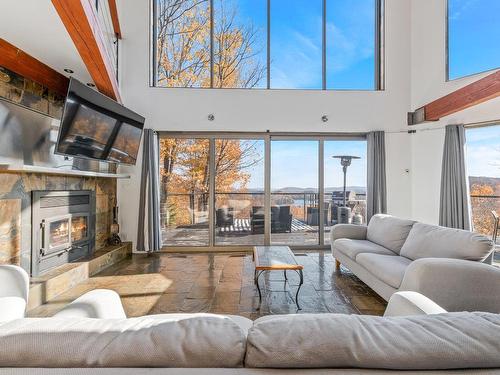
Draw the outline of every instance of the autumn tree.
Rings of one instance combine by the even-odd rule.
[[[495,191],[492,186],[485,184],[472,184],[471,189],[471,203],[473,223],[473,227],[475,231],[486,235],[491,235],[493,230],[493,217],[491,211],[496,209],[494,203],[498,200],[486,197],[495,195]],[[497,211],[500,207],[496,207]]]
[[[213,12],[210,12],[210,0],[155,0],[156,10],[156,77],[158,86],[177,87],[235,87],[250,88],[256,86],[265,75],[265,68],[257,57],[262,50],[255,27],[250,23],[241,24],[237,22],[238,14],[237,2],[229,0],[215,0]],[[178,139],[162,139],[160,150],[162,166],[162,194],[164,199],[169,194],[169,207],[163,208],[176,216],[176,223],[192,223],[196,221],[193,215],[195,211],[206,211],[208,204],[209,180],[209,153],[208,140]],[[218,191],[244,191],[250,175],[244,171],[261,159],[252,142],[243,142],[232,140],[217,140],[215,156],[216,184]],[[189,207],[192,218],[182,217],[185,206]]]
[[[213,87],[234,87],[251,88],[258,84],[264,76],[265,66],[256,58],[263,48],[259,44],[257,29],[251,24],[241,24],[237,23],[238,10],[235,2],[227,0],[216,0],[214,8],[214,20],[211,20],[210,4],[209,0],[156,0],[156,73],[157,84],[161,86],[174,87],[211,87],[213,82]],[[213,41],[211,34],[211,25],[213,21]]]
[[[176,224],[187,224],[195,222],[194,211],[206,211],[208,207],[209,177],[209,141],[205,139],[185,139],[163,138],[160,142],[160,157],[162,161],[161,175],[162,181],[162,191],[163,197],[169,196],[169,207],[163,208],[176,214]],[[257,149],[255,141],[247,141],[220,139],[215,141],[215,184],[218,193],[235,192],[246,192],[246,188],[250,175],[247,170],[259,162],[262,158]],[[182,207],[190,207],[191,216],[182,213]]]

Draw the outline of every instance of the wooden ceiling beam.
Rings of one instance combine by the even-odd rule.
[[[114,69],[114,64],[110,59],[106,51],[104,35],[99,24],[97,16],[90,0],[51,0],[53,4],[76,47],[93,81],[100,92],[117,101],[121,102],[117,79],[116,80]]]
[[[66,96],[69,80],[67,77],[45,64],[3,39],[0,37],[0,66],[4,67],[9,70],[46,87],[62,96]]]
[[[119,20],[117,7],[116,0],[108,0],[109,8],[112,22],[113,28],[115,34],[118,39],[121,39],[122,35],[121,34],[121,30]]]
[[[409,125],[417,124],[426,121],[437,121],[441,118],[500,96],[500,71],[496,71],[470,84],[465,86],[426,105],[409,114]]]

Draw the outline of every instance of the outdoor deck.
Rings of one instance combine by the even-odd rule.
[[[250,219],[234,219],[234,225],[221,228],[216,228],[215,239],[216,245],[226,246],[230,245],[235,246],[245,246],[264,245],[264,233],[252,233]],[[164,246],[208,246],[209,232],[208,224],[198,224],[198,225],[164,228],[162,233]],[[273,244],[286,244],[314,246],[318,244],[318,227],[309,225],[293,217],[291,227],[291,233],[287,232],[283,233],[271,233],[271,239]],[[325,233],[329,232],[330,227],[325,227]],[[325,235],[325,240],[329,236]]]

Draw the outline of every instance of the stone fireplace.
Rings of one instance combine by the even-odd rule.
[[[87,168],[87,161],[82,165],[76,165],[75,170],[82,171],[81,175],[76,174],[66,175],[60,174],[59,167],[71,165],[72,161],[53,153],[53,145],[65,97],[59,96],[39,84],[0,67],[0,73],[5,79],[0,81],[0,109],[7,109],[1,120],[9,122],[1,125],[2,131],[0,154],[0,166],[4,160],[8,165],[15,161],[21,165],[36,165],[56,168],[52,174],[48,171],[6,171],[0,168],[0,264],[14,264],[20,266],[33,276],[44,272],[54,266],[55,262],[69,261],[104,248],[110,235],[110,226],[112,222],[112,209],[116,204],[116,179],[90,174],[84,171],[101,171],[101,169]],[[61,222],[42,217],[34,218],[33,207],[41,202],[34,195],[52,192],[58,196],[64,193],[68,208],[58,208],[56,215],[62,216]],[[82,191],[89,192],[92,205],[88,219],[86,215],[75,216],[72,214],[87,212],[81,204],[73,204],[76,199],[82,199]],[[59,244],[48,249],[40,244],[42,233],[45,241],[49,239],[50,229],[48,222],[54,223],[52,244]],[[45,231],[41,231],[41,219],[45,219]],[[83,242],[86,234],[89,240],[88,245]],[[70,214],[71,218],[64,218]],[[41,237],[35,240],[36,235]]]
[[[55,267],[91,256],[95,246],[95,196],[93,192],[88,190],[79,190],[75,191],[32,191],[32,263],[31,268],[33,276],[38,276]]]

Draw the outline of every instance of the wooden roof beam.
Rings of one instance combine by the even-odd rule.
[[[0,37],[0,66],[1,66],[26,78],[38,83],[59,94],[66,97],[69,80],[67,77],[45,64],[3,39]]]
[[[122,38],[120,25],[119,20],[117,7],[116,2],[116,0],[108,0],[109,7],[113,28],[114,32],[117,38],[120,39]]]
[[[497,71],[459,89],[428,104],[418,109],[414,112],[409,113],[408,120],[408,125],[413,125],[427,121],[437,121],[441,118],[500,96],[500,71]]]
[[[53,4],[76,47],[88,71],[98,90],[109,97],[121,103],[121,100],[118,85],[114,70],[114,64],[110,59],[106,51],[104,35],[100,27],[97,16],[90,0],[51,0]]]

